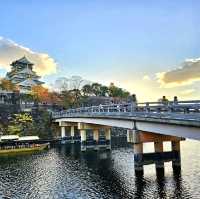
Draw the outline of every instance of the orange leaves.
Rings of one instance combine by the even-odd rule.
[[[58,104],[60,103],[60,99],[57,93],[53,92],[51,92],[46,88],[42,87],[44,86],[38,85],[33,87],[32,88],[32,93],[34,97],[38,102],[50,104]]]
[[[48,89],[43,87],[44,86],[38,85],[37,86],[33,86],[32,89],[32,93],[35,99],[39,102],[47,102],[49,98],[49,93]]]
[[[12,91],[16,91],[18,89],[16,85],[14,85],[11,81],[4,79],[2,79],[0,85],[0,86],[3,90]]]

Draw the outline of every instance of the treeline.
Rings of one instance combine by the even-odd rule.
[[[130,96],[130,93],[127,91],[114,85],[114,83],[111,83],[108,87],[98,83],[92,83],[94,84],[89,85],[91,84],[84,85],[81,90],[82,90],[82,94],[85,96],[102,96],[113,97],[126,98]]]
[[[27,103],[41,104],[45,104],[56,105],[61,108],[73,108],[82,106],[90,97],[94,96],[98,98],[105,97],[109,97],[116,98],[122,100],[127,100],[131,95],[129,92],[123,89],[116,86],[112,83],[108,86],[103,85],[98,83],[86,84],[80,88],[80,82],[77,82],[73,89],[68,89],[69,87],[62,86],[59,90],[55,91],[44,87],[40,85],[32,87],[31,91],[27,94],[19,93],[20,101]],[[55,136],[57,126],[51,124],[51,117],[50,113],[46,110],[42,109],[37,109],[35,115],[32,113],[20,113],[12,114],[8,115],[7,120],[9,121],[5,122],[1,117],[0,124],[0,134],[17,134],[21,136],[26,135],[37,135],[41,138],[51,138]],[[19,88],[11,82],[7,80],[2,79],[0,83],[0,89],[6,91],[19,92]],[[1,113],[2,117],[5,114]]]
[[[108,87],[98,83],[94,83],[92,84],[87,84],[85,85],[80,89],[65,90],[61,90],[60,95],[62,104],[63,103],[64,108],[73,107],[79,107],[83,104],[87,102],[88,98],[93,96],[98,97],[108,97],[117,98],[122,100],[126,100],[130,97],[132,97],[130,93],[127,91],[114,85],[112,82]]]
[[[73,89],[69,89],[63,85],[57,91],[51,90],[40,85],[32,87],[32,89],[29,94],[25,94],[21,95],[22,100],[26,102],[31,102],[33,101],[37,103],[40,103],[55,104],[65,108],[65,109],[73,107],[77,107],[81,106],[86,102],[88,98],[92,96],[101,97],[110,97],[119,99],[124,100],[126,100],[132,96],[129,92],[123,89],[116,86],[112,83],[108,86],[103,85],[98,83],[86,84],[80,88],[80,82],[76,82],[76,84]],[[3,79],[2,81],[1,79],[0,87],[2,90],[13,91],[18,92],[19,88],[11,82],[7,80]]]

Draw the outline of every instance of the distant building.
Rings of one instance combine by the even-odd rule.
[[[22,58],[11,63],[11,67],[12,65],[11,71],[6,74],[6,79],[10,81],[19,87],[20,92],[29,92],[33,86],[41,85],[45,82],[40,81],[40,76],[37,75],[35,71],[33,71],[33,65],[35,64],[31,63],[25,56]]]
[[[119,97],[112,97],[96,96],[89,96],[83,101],[82,106],[97,106],[101,104],[102,105],[119,104],[130,103],[135,102],[136,98],[136,96],[134,95],[127,98],[128,99],[123,99]]]

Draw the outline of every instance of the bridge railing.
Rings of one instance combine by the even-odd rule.
[[[144,117],[167,118],[186,119],[196,120],[196,119],[200,118],[200,100],[192,100],[190,101],[178,101],[156,102],[134,103],[115,104],[86,107],[82,107],[78,108],[65,110],[58,112],[53,113],[53,118],[57,118],[70,116],[87,115],[103,115],[101,116],[110,115],[122,115],[127,116]]]

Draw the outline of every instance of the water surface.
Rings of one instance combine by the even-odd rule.
[[[182,142],[181,148],[182,156],[182,170],[181,175],[174,175],[170,163],[165,164],[165,178],[157,178],[154,165],[145,166],[144,178],[139,178],[135,177],[133,152],[132,148],[116,148],[109,152],[93,152],[81,153],[79,146],[61,146],[52,148],[48,151],[30,155],[29,154],[5,157],[0,157],[0,198],[25,198],[38,199],[75,198],[99,198],[149,198],[200,198],[200,142],[192,141],[188,141]],[[152,146],[146,145],[144,150],[151,151]]]

